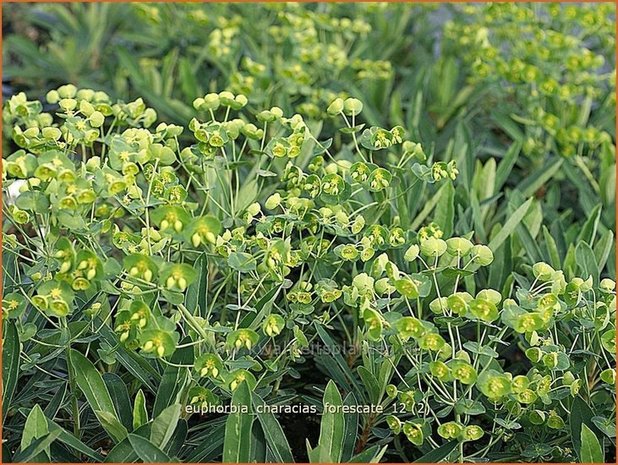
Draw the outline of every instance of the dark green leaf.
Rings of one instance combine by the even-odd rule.
[[[105,373],[102,377],[108,389],[117,413],[118,412],[121,423],[128,429],[132,429],[131,405],[127,389],[125,384],[119,376],[113,373]]]
[[[115,419],[119,425],[121,425],[112,400],[108,390],[100,374],[92,362],[85,357],[79,352],[75,350],[70,350],[70,357],[71,363],[75,371],[76,381],[80,389],[84,394],[90,406],[97,416],[108,433],[118,442],[122,440],[126,434],[126,429],[123,437],[122,430],[110,422],[110,418]],[[101,416],[101,412],[109,415],[105,415],[105,419]]]
[[[443,461],[454,451],[458,444],[459,441],[453,440],[437,448],[432,450],[415,461],[415,463],[437,463]]]
[[[276,461],[282,463],[292,463],[294,460],[289,444],[282,428],[274,414],[268,411],[258,411],[258,405],[266,405],[261,397],[257,394],[253,394],[253,403],[257,418],[263,430],[265,439],[268,446]]]
[[[179,395],[184,387],[185,383],[189,376],[189,368],[181,367],[171,365],[167,365],[157,392],[153,409],[152,417],[157,417],[164,409],[173,404],[180,402]],[[191,346],[176,349],[170,361],[176,365],[188,365],[193,363],[194,354]],[[189,342],[188,337],[181,342]]]
[[[18,331],[14,321],[4,319],[5,332],[3,340],[2,355],[2,362],[3,400],[2,404],[3,412],[3,418],[5,418],[8,412],[11,407],[11,403],[16,386],[19,372],[20,357],[20,344]]]
[[[139,457],[142,460],[146,463],[157,463],[170,462],[171,460],[167,455],[148,440],[135,434],[129,434],[128,437],[129,441],[135,452]]]

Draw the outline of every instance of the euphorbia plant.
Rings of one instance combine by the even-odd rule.
[[[20,148],[6,157],[4,167],[7,231],[4,255],[17,272],[6,287],[3,308],[32,357],[53,346],[64,350],[73,408],[72,429],[78,433],[78,387],[91,400],[82,370],[90,371],[90,361],[71,355],[74,347],[86,343],[86,353],[96,352],[105,372],[122,374],[126,370],[146,383],[161,370],[182,372],[185,377],[176,397],[156,401],[154,414],[161,414],[161,405],[221,403],[243,382],[265,395],[276,395],[283,377],[290,373],[314,334],[313,325],[341,318],[345,309],[334,302],[358,298],[336,276],[357,261],[372,265],[381,250],[402,249],[411,240],[397,216],[397,201],[415,186],[457,177],[455,164],[429,164],[420,145],[404,140],[404,128],[366,128],[358,122],[363,105],[355,98],[333,101],[327,112],[344,123],[343,137],[321,141],[298,113],[287,118],[277,106],[258,113],[255,122],[241,112],[248,98],[227,91],[198,98],[192,103],[201,116],[189,122],[194,144],[180,145],[183,127],[156,122],[156,113],[140,99],[128,103],[111,101],[104,93],[65,85],[48,93],[47,102],[58,107],[54,115],[42,112],[42,105],[19,94],[8,101],[4,111],[5,122],[13,125],[13,142]],[[102,405],[90,406],[114,441],[123,442],[132,425],[120,427],[120,407],[105,411]]]

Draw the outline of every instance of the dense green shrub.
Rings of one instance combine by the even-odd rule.
[[[8,59],[6,78],[15,89],[3,107],[3,457],[16,461],[139,461],[228,462],[511,461],[597,462],[615,460],[615,156],[613,54],[610,6],[498,5],[289,5],[99,4],[8,7],[11,28],[3,52]],[[435,30],[444,27],[438,54],[434,53]],[[296,414],[268,410],[295,406]]]

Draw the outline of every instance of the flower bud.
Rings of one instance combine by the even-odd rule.
[[[105,118],[103,114],[101,112],[95,111],[90,115],[89,120],[90,125],[95,128],[101,127],[103,125]]]
[[[50,90],[46,95],[46,99],[48,103],[53,104],[58,103],[59,99],[60,101],[60,96],[57,90]]]
[[[543,352],[537,347],[528,348],[525,352],[527,358],[534,363],[538,363],[541,359],[543,355]]]
[[[473,257],[473,262],[481,265],[482,266],[486,266],[492,263],[494,258],[493,253],[489,247],[485,245],[473,245],[471,252]]]
[[[546,282],[551,280],[553,275],[555,271],[551,266],[544,262],[540,262],[533,265],[533,274],[539,281]]]
[[[462,257],[467,255],[474,245],[467,239],[459,237],[454,237],[446,240],[447,247],[447,251],[450,255]]]
[[[600,288],[605,291],[608,292],[613,292],[616,287],[616,283],[612,279],[606,278],[600,281]]]
[[[239,109],[247,105],[248,101],[247,97],[244,95],[240,94],[236,96],[234,100],[235,100],[236,104],[240,106],[238,109]]]
[[[247,206],[247,211],[251,217],[256,216],[261,211],[261,207],[259,203],[257,202],[252,203],[248,208]]]
[[[192,102],[193,107],[197,110],[200,110],[201,108],[205,103],[205,102],[204,98],[199,97],[199,98],[194,99],[193,104]]]
[[[229,106],[233,104],[234,102],[234,98],[235,98],[234,94],[228,91],[224,91],[219,93],[219,97],[221,104],[225,106]]]
[[[418,245],[414,244],[407,249],[407,250],[404,255],[404,260],[410,262],[416,260],[419,254],[420,249]]]
[[[95,111],[95,110],[94,106],[87,101],[85,100],[81,100],[79,104],[79,109],[82,114],[87,117],[91,116]]]
[[[611,385],[615,384],[616,380],[616,370],[612,368],[610,368],[601,372],[600,376],[601,380],[608,384],[612,384]]]
[[[280,205],[281,201],[281,195],[278,193],[274,193],[266,200],[265,204],[265,208],[269,210],[272,210],[276,208]]]
[[[283,112],[281,108],[275,106],[270,109],[270,111],[274,116],[278,118],[282,118],[283,116]]]
[[[447,249],[447,245],[444,240],[433,237],[430,237],[422,241],[421,240],[420,250],[423,255],[427,257],[439,257],[445,253]]]
[[[203,109],[210,110],[214,110],[218,109],[221,103],[219,95],[215,93],[210,93],[206,95],[205,94],[203,101]]]
[[[339,98],[337,98],[328,106],[327,111],[328,115],[333,116],[335,116],[343,111],[344,107],[344,103],[343,99]]]
[[[75,99],[69,98],[64,98],[66,99],[61,99],[58,103],[61,108],[66,111],[70,111],[74,110],[77,106],[77,102]]]
[[[71,99],[75,97],[77,92],[77,88],[73,85],[72,84],[69,84],[59,87],[57,91],[60,98],[64,99],[71,98]]]
[[[46,127],[41,130],[42,135],[45,139],[54,140],[59,140],[62,135],[61,130],[55,127]]]
[[[470,425],[465,427],[462,433],[462,439],[469,441],[474,441],[480,439],[484,435],[484,431],[480,426],[476,425]]]
[[[355,98],[347,98],[344,102],[344,112],[349,115],[357,115],[362,111],[363,107],[363,103],[359,100]]]

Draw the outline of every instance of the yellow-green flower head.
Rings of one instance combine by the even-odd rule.
[[[210,377],[214,379],[218,378],[220,373],[222,373],[223,369],[223,365],[221,361],[217,355],[213,354],[203,354],[197,358],[194,367],[195,371],[202,377]]]

